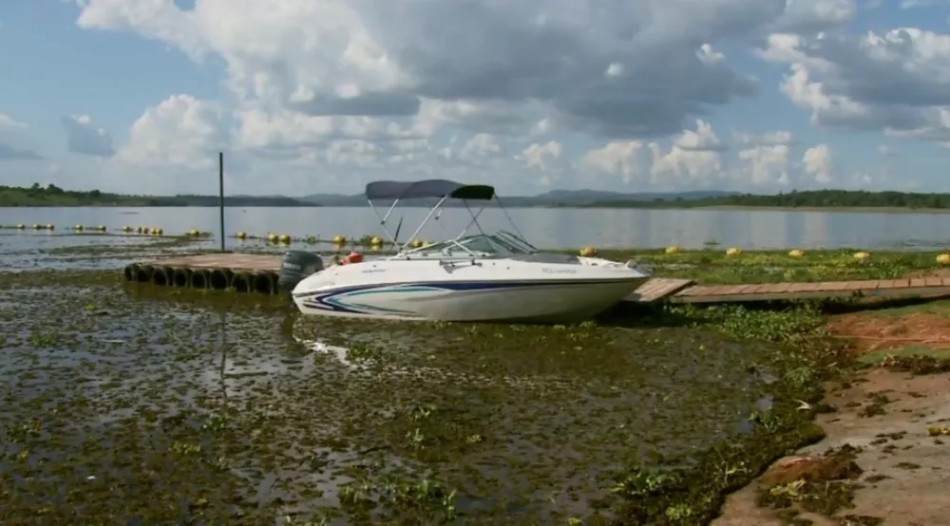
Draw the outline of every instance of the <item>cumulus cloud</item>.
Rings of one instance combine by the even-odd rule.
[[[533,143],[524,149],[518,157],[524,164],[527,168],[534,168],[541,171],[545,171],[551,168],[553,163],[560,159],[563,153],[563,145],[559,142],[552,140],[545,143]]]
[[[73,153],[102,157],[112,156],[115,152],[111,135],[105,129],[95,126],[90,115],[74,115],[61,118],[61,123],[66,133],[69,151]]]
[[[609,142],[602,147],[589,150],[581,160],[580,167],[598,173],[620,177],[626,184],[648,184],[666,187],[672,187],[685,184],[704,186],[715,184],[717,180],[730,177],[725,169],[724,152],[727,148],[707,121],[697,120],[694,129],[686,129],[674,139],[669,149],[665,149],[656,141],[619,140]]]
[[[678,132],[690,116],[698,114],[704,106],[722,104],[736,97],[753,93],[757,83],[731,69],[725,57],[713,47],[717,41],[751,32],[779,18],[785,9],[785,0],[671,0],[667,2],[608,2],[549,0],[527,3],[480,0],[460,4],[435,0],[408,2],[375,0],[345,1],[283,0],[280,10],[254,0],[200,0],[189,10],[179,9],[174,2],[143,0],[83,0],[78,25],[92,29],[129,30],[171,44],[197,60],[214,55],[227,61],[230,86],[242,102],[253,107],[321,116],[427,119],[425,104],[465,104],[471,107],[534,102],[542,115],[534,114],[530,103],[503,114],[507,119],[536,122],[545,116],[574,128],[607,135],[652,136]]]
[[[737,140],[744,146],[738,153],[742,178],[754,185],[759,186],[774,184],[785,186],[792,182],[790,174],[790,161],[791,151],[794,140],[792,133],[785,130],[778,130],[757,134],[737,133]]]
[[[10,143],[6,142],[8,137],[11,141],[15,141],[17,135],[28,128],[26,124],[17,120],[6,114],[0,113],[0,161],[15,161],[20,160],[25,161],[42,159],[43,157],[31,149],[17,147]]]
[[[639,180],[648,175],[652,160],[650,153],[645,144],[639,141],[629,141],[618,140],[609,142],[602,147],[590,150],[583,157],[580,163],[582,167],[603,174],[618,176],[626,183]]]
[[[734,68],[731,55],[746,42],[761,42],[760,57],[789,67],[780,88],[792,101],[810,113],[814,125],[843,129],[873,129],[936,141],[950,141],[950,44],[944,35],[911,28],[853,36],[836,31],[855,19],[858,0],[670,0],[662,1],[540,0],[530,2],[475,0],[460,3],[441,0],[281,0],[279,9],[258,0],[77,0],[81,29],[131,32],[169,45],[196,61],[222,60],[229,92],[219,103],[179,93],[144,111],[113,158],[117,166],[199,168],[211,163],[222,149],[246,163],[247,170],[320,172],[322,181],[347,181],[358,168],[359,177],[411,178],[420,176],[507,179],[530,173],[535,183],[570,174],[580,186],[587,175],[643,186],[766,187],[831,180],[835,170],[830,148],[823,145],[804,150],[788,130],[723,135],[712,128],[713,109],[771,86]]]
[[[795,147],[796,141],[792,133],[783,129],[755,134],[742,132],[733,134],[738,147],[734,156],[726,155],[731,148],[723,142],[709,123],[698,119],[694,129],[685,131],[677,136],[669,148],[665,150],[658,142],[630,141],[614,141],[588,151],[578,164],[579,171],[615,177],[624,183],[641,187],[672,188],[687,186],[694,187],[769,190],[790,186],[813,186],[833,182],[834,164],[831,148],[823,144],[808,149],[804,152],[800,163],[792,161],[797,155]]]
[[[831,28],[853,19],[857,11],[857,6],[855,0],[787,0],[786,7],[782,15],[772,27],[773,31],[780,32],[795,32],[812,33]]]
[[[117,152],[117,159],[130,164],[144,166],[166,165],[174,167],[203,167],[216,162],[216,155],[228,141],[228,128],[217,105],[188,95],[174,95],[146,110],[132,125],[128,143]]]
[[[34,151],[26,149],[20,149],[4,143],[0,143],[0,160],[39,160],[43,158]]]
[[[877,148],[878,153],[883,157],[894,157],[899,155],[899,151],[895,148],[893,146],[881,144]]]
[[[15,130],[21,130],[27,128],[26,124],[17,120],[10,116],[2,113],[0,113],[0,132],[4,131]]]
[[[899,5],[902,10],[924,7],[946,6],[948,4],[947,0],[901,0]]]
[[[821,144],[810,148],[805,151],[802,160],[803,165],[805,172],[813,177],[815,182],[823,184],[830,183],[833,178],[833,160],[831,150],[826,144]]]
[[[889,133],[942,142],[950,141],[950,36],[920,29],[905,27],[880,33],[871,31],[862,36],[826,35],[807,36],[786,34],[771,35],[760,56],[770,61],[789,64],[789,72],[780,88],[797,105],[809,111],[813,123],[830,128],[858,130],[884,130]]]

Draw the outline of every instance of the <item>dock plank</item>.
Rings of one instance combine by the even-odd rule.
[[[282,256],[278,255],[262,254],[230,253],[223,253],[219,254],[207,254],[165,258],[149,261],[143,264],[208,269],[220,268],[225,269],[264,272],[278,272]]]
[[[699,285],[688,288],[670,297],[668,301],[676,303],[708,303],[786,300],[859,296],[886,297],[933,297],[950,296],[950,279],[934,277],[913,279],[838,281],[829,282],[732,285]]]
[[[654,278],[649,280],[622,301],[628,301],[644,303],[651,303],[665,298],[680,291],[694,283],[692,280],[685,279],[663,278]]]

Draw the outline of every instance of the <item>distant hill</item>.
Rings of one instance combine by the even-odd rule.
[[[672,201],[717,198],[738,195],[738,192],[716,191],[696,191],[665,193],[630,193],[584,189],[582,190],[554,190],[534,196],[499,196],[504,205],[510,207],[522,207],[587,206],[600,202],[632,202],[665,200]],[[315,194],[299,197],[300,200],[327,206],[363,206],[367,202],[365,196],[361,193],[348,195],[342,194]],[[425,206],[434,203],[431,199],[404,200],[401,204],[405,206]]]
[[[195,195],[157,196],[139,195],[126,195],[102,192],[98,190],[82,191],[65,190],[51,184],[43,188],[37,183],[29,187],[0,186],[0,206],[5,207],[27,206],[31,207],[58,206],[64,207],[73,206],[115,206],[140,207],[219,206],[219,196]],[[308,207],[319,206],[313,203],[285,196],[256,196],[234,195],[224,197],[225,206],[242,207]]]

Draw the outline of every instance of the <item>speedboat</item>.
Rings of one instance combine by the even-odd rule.
[[[364,190],[367,200],[396,249],[396,254],[321,267],[300,281],[290,290],[293,300],[302,313],[312,315],[394,319],[468,322],[567,323],[589,319],[618,303],[650,278],[647,272],[631,262],[622,263],[602,258],[541,251],[527,242],[507,213],[492,186],[464,184],[441,179],[410,182],[378,181],[369,183]],[[461,200],[473,218],[457,237],[421,247],[415,238],[429,220],[443,211],[450,200]],[[400,200],[430,198],[438,201],[409,239],[399,243],[386,227],[387,219]],[[478,222],[479,215],[494,200],[517,234],[505,229],[486,233]],[[373,202],[382,199],[394,201],[382,217]],[[469,205],[470,200],[483,203],[476,212]],[[468,233],[474,224],[478,233]]]

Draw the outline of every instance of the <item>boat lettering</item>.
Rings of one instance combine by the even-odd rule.
[[[576,274],[578,270],[574,269],[562,269],[546,268],[542,268],[541,271],[545,273],[558,274]]]
[[[384,269],[366,269],[361,272],[365,274],[374,273],[379,273],[386,272],[386,270]]]

